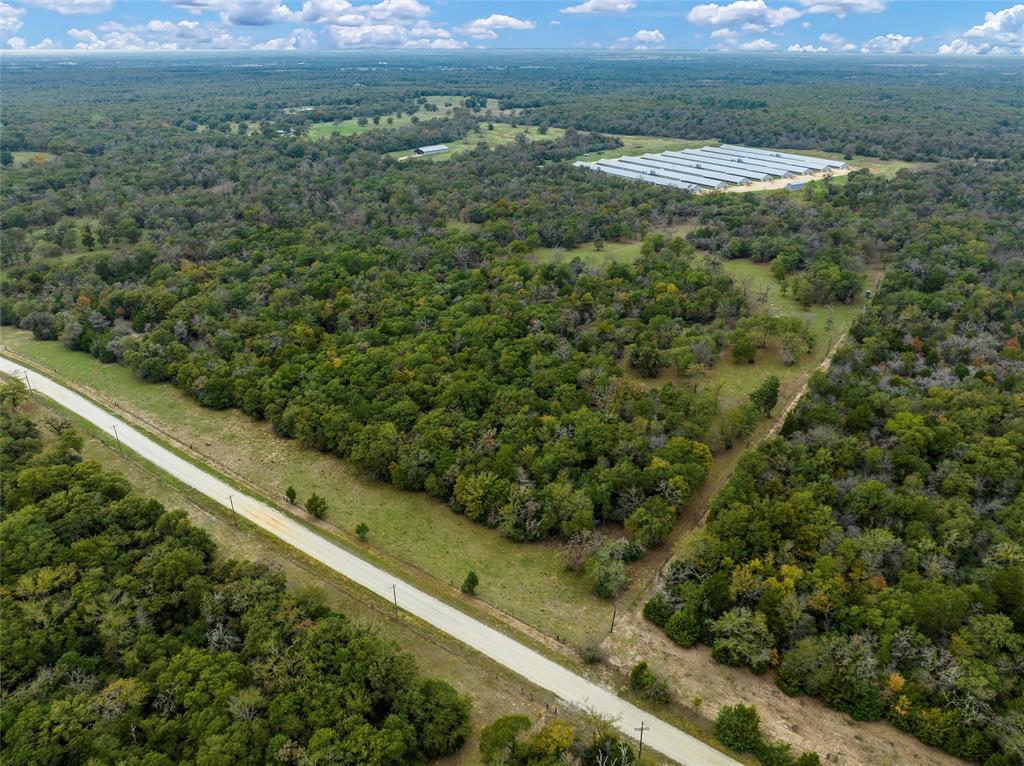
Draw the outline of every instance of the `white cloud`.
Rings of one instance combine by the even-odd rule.
[[[779,45],[763,38],[758,39],[740,44],[736,49],[743,51],[766,52],[778,50]]]
[[[948,44],[940,46],[938,53],[943,54],[962,54],[1024,55],[1024,2],[996,12],[986,12],[984,23],[974,26],[965,32],[962,39],[958,38]]]
[[[586,0],[583,3],[561,9],[560,13],[575,14],[618,13],[630,10],[636,6],[635,0]]]
[[[370,17],[378,21],[410,20],[424,18],[430,14],[430,8],[417,0],[383,0],[367,9]]]
[[[737,38],[738,34],[735,30],[728,28],[721,28],[713,31],[709,36],[713,39],[718,39],[733,40]]]
[[[726,5],[711,3],[694,6],[686,17],[691,23],[701,26],[728,27],[740,24],[747,30],[760,30],[780,26],[801,16],[801,12],[794,8],[786,6],[775,8],[769,6],[762,0],[735,0],[737,1]]]
[[[69,38],[77,41],[73,48],[78,50],[97,51],[113,50],[126,51],[170,50],[240,50],[254,47],[251,39],[245,36],[235,37],[220,24],[186,19],[181,21],[151,20],[145,24],[129,25],[114,21],[105,22],[92,29],[72,29],[68,31]]]
[[[48,36],[35,45],[28,46],[25,39],[20,37],[12,37],[7,42],[8,48],[12,50],[54,50],[61,49],[59,45]]]
[[[8,36],[12,35],[20,29],[23,25],[21,18],[25,13],[24,9],[11,6],[3,2],[0,2],[0,36]],[[10,47],[17,47],[16,45]]]
[[[799,0],[808,13],[817,14],[826,13],[833,14],[841,18],[851,14],[876,13],[883,12],[886,8],[885,0]]]
[[[323,24],[358,25],[363,22],[364,17],[354,12],[351,4],[345,0],[307,0],[302,4],[302,9],[297,15],[296,20],[300,20],[306,23]]]
[[[449,49],[459,49],[467,47],[468,43],[450,38],[422,38],[418,39],[411,39],[404,43],[402,47],[409,48]]]
[[[174,0],[175,6],[197,15],[207,11],[218,12],[223,23],[244,26],[261,26],[289,20],[295,20],[296,16],[289,7],[277,0]]]
[[[562,23],[558,20],[551,20],[548,25],[554,26],[558,26]]]
[[[27,4],[43,8],[63,15],[86,14],[94,14],[108,11],[114,6],[114,0],[22,0]]]
[[[292,20],[308,24],[323,25],[327,42],[334,48],[420,48],[451,49],[465,47],[468,43],[454,39],[449,30],[432,24],[424,18],[431,13],[430,7],[416,0],[383,0],[375,4],[354,6],[347,0],[304,0],[301,11],[292,15]],[[493,15],[486,19],[478,19],[470,25],[480,39],[492,39],[488,32],[495,37],[494,28],[532,28],[532,23],[506,16]],[[292,41],[284,37],[279,44],[288,45]]]
[[[632,35],[620,37],[612,47],[618,49],[629,48],[637,50],[648,50],[652,48],[659,48],[664,47],[665,37],[663,33],[659,29],[647,30],[641,29]]]
[[[879,53],[896,54],[911,53],[913,44],[920,42],[922,38],[896,34],[887,34],[874,37],[862,45],[861,50],[862,53]]]
[[[819,41],[829,47],[832,52],[854,52],[858,49],[856,45],[848,41],[838,34],[832,33],[822,33],[819,37]]]
[[[828,52],[828,48],[821,46],[815,46],[810,44],[804,45],[792,44],[787,48],[787,52],[794,53],[823,53]]]
[[[312,50],[318,47],[316,36],[313,31],[305,28],[299,28],[294,30],[288,35],[271,39],[253,46],[255,50],[271,50],[275,51],[286,50]]]
[[[492,14],[485,18],[479,18],[463,26],[460,31],[476,39],[496,39],[498,36],[495,30],[503,29],[518,30],[528,30],[536,28],[535,22],[501,14]]]

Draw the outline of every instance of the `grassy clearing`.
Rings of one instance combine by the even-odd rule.
[[[477,736],[480,728],[501,715],[524,714],[536,721],[543,719],[548,705],[555,702],[547,693],[528,684],[496,663],[408,616],[397,620],[386,604],[353,586],[336,574],[269,537],[256,533],[251,527],[236,528],[217,505],[129,454],[121,457],[108,438],[89,423],[43,399],[31,399],[28,406],[38,416],[55,413],[71,419],[84,438],[83,458],[101,463],[107,469],[124,475],[141,495],[156,499],[169,509],[185,509],[193,523],[207,531],[218,545],[218,556],[225,560],[232,558],[264,562],[282,571],[292,591],[313,589],[320,592],[328,605],[357,622],[371,626],[412,656],[425,674],[445,679],[474,699],[472,718],[474,734],[458,754],[443,762],[453,764],[469,764],[478,762]]]
[[[85,354],[67,350],[60,343],[34,341],[30,333],[3,328],[3,344],[74,383],[89,388],[147,422],[155,433],[168,435],[191,448],[204,461],[230,475],[248,477],[267,497],[282,498],[289,483],[297,489],[301,501],[314,492],[326,498],[329,508],[326,521],[345,534],[348,544],[357,545],[352,531],[363,521],[370,527],[366,552],[405,563],[424,580],[458,588],[470,568],[480,575],[479,600],[570,643],[579,644],[606,629],[612,606],[591,593],[584,580],[563,570],[554,543],[518,545],[452,511],[447,506],[421,493],[404,492],[384,483],[370,480],[348,463],[275,435],[268,424],[254,422],[239,411],[215,411],[203,408],[169,384],[149,384],[138,379],[130,370],[116,365],[105,365]]]
[[[37,166],[51,161],[55,159],[56,155],[48,152],[36,151],[12,151],[13,159],[12,168],[19,168]]]
[[[797,316],[808,322],[816,336],[816,345],[810,354],[801,355],[793,366],[787,367],[782,363],[779,349],[771,343],[768,348],[757,351],[755,364],[738,364],[732,361],[729,347],[724,349],[720,359],[704,378],[704,386],[720,387],[720,401],[724,407],[734,406],[745,400],[748,394],[770,375],[778,376],[781,383],[780,402],[788,401],[804,377],[820,363],[829,349],[862,310],[862,299],[852,304],[838,304],[831,307],[815,306],[805,309],[788,295],[784,295],[779,284],[771,274],[769,265],[743,260],[723,261],[723,268],[747,293],[754,312],[775,315]],[[759,303],[759,297],[766,289],[768,297],[765,303]]]
[[[534,260],[541,263],[568,263],[578,257],[585,263],[603,267],[616,263],[631,263],[641,255],[642,241],[628,241],[626,242],[605,242],[600,250],[592,243],[586,243],[578,247],[570,249],[554,247],[536,249],[531,255]]]
[[[577,257],[588,264],[605,267],[614,263],[632,263],[641,255],[642,240],[604,242],[600,250],[592,241],[573,248],[546,247],[535,250],[529,255],[536,263],[569,263]],[[660,232],[672,236],[684,236],[697,226],[691,221],[665,228]]]
[[[413,124],[413,115],[406,114],[399,117],[394,115],[380,118],[379,124],[375,124],[370,118],[364,124],[360,124],[357,118],[342,121],[315,123],[308,130],[306,136],[312,140],[318,140],[334,135],[347,136],[361,133],[376,129],[396,129]],[[418,121],[426,121],[444,116],[448,112],[418,112],[416,116]]]
[[[388,155],[395,158],[419,161],[447,161],[453,156],[476,148],[482,145],[490,148],[514,142],[521,134],[527,141],[553,140],[562,136],[565,131],[559,128],[549,128],[546,133],[541,133],[537,127],[520,125],[514,127],[508,123],[495,122],[493,130],[489,129],[486,123],[480,123],[480,132],[471,132],[466,138],[447,143],[449,152],[443,154],[420,157],[411,154],[410,149],[393,152]]]
[[[432,95],[425,98],[430,105],[437,107],[436,110],[421,109],[413,114],[391,115],[380,116],[376,125],[371,117],[361,124],[358,118],[339,121],[315,123],[308,129],[306,136],[312,140],[317,140],[334,135],[349,136],[375,129],[396,129],[413,124],[414,120],[424,122],[449,116],[458,108],[463,108],[464,96],[448,95]],[[498,114],[502,113],[499,107],[497,99],[487,99],[486,109]],[[475,113],[484,114],[483,110],[478,109]]]

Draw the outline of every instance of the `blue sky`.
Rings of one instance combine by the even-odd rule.
[[[973,0],[946,3],[929,0],[741,0],[698,3],[657,0],[381,0],[65,0],[0,0],[0,48],[6,51],[57,50],[246,50],[400,48],[517,48],[778,51],[811,56],[825,53],[874,54],[1022,55],[1024,51],[1024,2]]]

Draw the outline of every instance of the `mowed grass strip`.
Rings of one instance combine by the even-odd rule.
[[[237,410],[206,410],[170,384],[152,384],[139,380],[131,370],[114,364],[102,364],[87,354],[70,351],[58,342],[35,341],[29,332],[2,328],[1,343],[69,381],[90,388],[184,444],[211,465],[246,478],[267,495],[286,505],[283,494],[289,485],[296,487],[300,504],[315,492],[328,501],[327,521],[350,537],[360,522],[369,525],[367,545],[457,589],[471,568],[480,576],[478,598],[549,634],[578,645],[607,629],[612,605],[592,594],[584,579],[563,569],[556,542],[516,544],[454,512],[444,504],[423,493],[405,492],[385,483],[371,480],[349,463],[276,435],[268,423],[255,421]]]

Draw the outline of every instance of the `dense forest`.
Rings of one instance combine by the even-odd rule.
[[[675,563],[645,614],[679,644],[706,643],[720,661],[773,672],[785,693],[814,695],[860,719],[886,718],[929,743],[988,766],[1019,762],[1024,746],[1024,357],[1021,353],[1024,285],[1024,92],[989,61],[928,60],[913,68],[831,59],[712,57],[465,53],[456,67],[446,55],[372,54],[330,57],[268,55],[252,68],[239,55],[171,59],[97,57],[72,67],[57,59],[4,59],[0,321],[178,387],[209,408],[234,407],[402,489],[424,491],[517,542],[560,538],[569,567],[588,573],[597,592],[610,598],[625,585],[624,564],[665,541],[718,453],[747,437],[778,401],[778,378],[727,413],[700,379],[726,355],[745,364],[771,343],[789,365],[815,347],[814,332],[800,317],[763,315],[721,264],[738,258],[768,265],[784,294],[803,307],[851,304],[879,285],[827,374],[817,374],[779,436],[750,451],[712,505],[706,529]],[[269,752],[372,752],[382,762],[411,762],[450,752],[464,737],[465,701],[439,684],[436,706],[418,704],[430,686],[390,647],[314,603],[285,593],[275,572],[216,561],[206,537],[78,457],[72,433],[41,443],[37,427],[18,416],[14,388],[5,393],[4,537],[24,555],[4,572],[4,625],[20,659],[5,666],[4,744],[12,752],[116,753],[158,764],[179,750],[210,764],[237,747],[259,761]],[[577,170],[572,160],[624,144],[631,133],[931,161],[886,177],[863,170],[792,193],[690,195]],[[495,759],[532,764],[569,753],[598,762],[622,744],[506,720],[489,733]],[[636,242],[637,256],[597,262],[541,257],[543,250]],[[386,685],[320,702],[319,695],[365,681],[365,659],[393,669]],[[470,149],[494,123],[538,125],[535,137]],[[401,161],[392,155],[426,143],[458,141],[467,149],[438,161]],[[431,111],[426,96],[459,93],[457,109],[391,128],[387,118]],[[308,636],[352,662],[351,678],[322,670]],[[359,132],[313,140],[310,125],[363,118]],[[83,735],[108,700],[111,740]],[[187,693],[203,676],[204,712],[192,711]],[[310,681],[294,699],[281,694],[292,673]],[[54,742],[48,715],[73,721]],[[377,751],[392,726],[401,750]],[[64,610],[70,596],[97,607]]]
[[[80,458],[81,439],[59,419],[45,426],[26,417],[20,405],[27,392],[18,382],[0,388],[3,571],[0,588],[0,628],[4,645],[2,727],[4,761],[12,764],[143,763],[149,766],[292,763],[373,764],[401,766],[431,760],[458,750],[468,734],[469,702],[446,683],[420,676],[410,659],[373,633],[322,606],[316,597],[286,594],[283,575],[259,564],[215,561],[215,544],[181,513],[136,495],[124,479]],[[40,428],[52,426],[55,432],[45,439]]]
[[[729,483],[715,499],[705,532],[691,549],[671,566],[664,590],[647,605],[646,614],[680,644],[708,643],[717,660],[762,672],[775,667],[778,685],[788,694],[812,694],[864,721],[881,718],[963,758],[992,766],[1019,762],[1024,755],[1024,358],[1021,347],[1024,324],[1024,175],[1013,165],[982,164],[842,188],[834,201],[902,243],[876,298],[853,327],[851,343],[841,351],[829,373],[814,375],[809,391],[777,437],[745,455]]]

